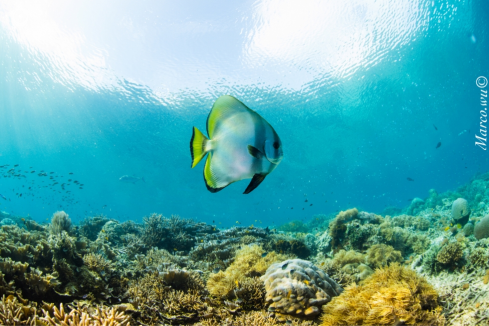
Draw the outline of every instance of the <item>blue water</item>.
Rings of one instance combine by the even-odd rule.
[[[237,8],[225,0],[200,3],[189,1],[170,2],[144,1],[119,3],[44,1],[34,4],[15,1],[0,3],[0,165],[8,164],[27,177],[10,178],[3,168],[0,180],[0,210],[44,221],[57,210],[64,209],[74,221],[98,214],[121,220],[138,220],[153,212],[178,215],[227,227],[237,224],[273,225],[353,207],[380,213],[387,206],[405,207],[411,197],[426,197],[431,187],[442,193],[469,182],[474,175],[489,171],[489,153],[475,146],[474,134],[480,129],[480,90],[475,83],[477,76],[489,76],[488,8],[486,1],[389,1],[308,2],[244,1]],[[224,93],[235,96],[270,122],[282,139],[285,159],[249,196],[242,193],[250,181],[237,182],[218,193],[208,193],[202,177],[203,163],[191,170],[189,143],[193,125],[204,132],[206,119],[213,102]],[[124,175],[144,176],[146,183],[126,184],[117,180]],[[83,190],[71,183],[62,190],[60,185],[70,179],[81,182]],[[49,176],[37,176],[43,169]]]

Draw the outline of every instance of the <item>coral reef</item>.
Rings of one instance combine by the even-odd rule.
[[[15,326],[19,325],[24,325],[35,326],[37,318],[37,311],[35,307],[25,306],[23,304],[19,303],[16,297],[12,295],[7,296],[6,298],[4,294],[0,302],[0,325],[4,325],[8,326],[11,325]]]
[[[129,321],[130,317],[125,315],[124,312],[118,312],[114,307],[110,308],[104,307],[98,307],[93,311],[89,311],[87,308],[81,309],[72,308],[70,312],[65,312],[63,304],[60,304],[60,308],[54,307],[52,312],[43,309],[44,317],[39,319],[44,322],[49,326],[69,325],[92,326],[101,326],[105,325],[109,326],[128,326],[130,325]]]
[[[282,239],[278,239],[271,244],[271,249],[275,251],[280,253],[291,254],[303,259],[308,258],[311,253],[310,249],[306,245],[304,242],[294,239],[288,240]]]
[[[370,267],[374,268],[378,268],[386,266],[391,263],[396,262],[403,262],[403,258],[400,251],[394,250],[395,249],[391,246],[383,244],[375,244],[370,247],[367,251],[367,262]]]
[[[442,308],[438,304],[438,294],[428,282],[411,270],[396,263],[377,270],[360,285],[354,284],[347,287],[342,294],[334,298],[323,307],[322,326],[335,325],[397,325],[401,324],[432,325],[444,325],[444,319],[441,313]]]
[[[436,260],[440,263],[446,265],[455,265],[463,256],[463,249],[462,245],[458,242],[450,242],[442,247],[438,253],[436,257]]]
[[[488,215],[483,218],[476,224],[475,224],[473,233],[476,239],[481,240],[479,239],[488,238],[489,236],[489,215]]]
[[[220,271],[217,273],[210,275],[206,285],[211,294],[219,298],[231,298],[235,297],[234,290],[240,288],[240,286],[247,278],[260,276],[264,274],[273,263],[287,259],[288,256],[274,252],[265,253],[262,247],[255,245],[248,245],[237,251],[234,262],[224,271]]]
[[[345,235],[347,229],[345,224],[350,221],[357,217],[359,211],[355,208],[349,209],[345,211],[341,211],[329,225],[329,234],[331,238],[332,246],[334,248],[339,247]]]
[[[339,295],[343,290],[340,285],[327,276],[322,270],[315,266],[310,262],[298,259],[292,259],[273,264],[267,269],[266,274],[261,278],[265,281],[266,297],[266,301],[269,305],[268,311],[275,313],[280,320],[287,320],[285,315],[306,316],[317,316],[320,312],[320,307],[324,304],[330,301],[332,297]]]
[[[225,229],[172,215],[169,219],[156,213],[146,217],[142,223],[122,222],[103,216],[88,217],[76,226],[63,211],[55,213],[50,223],[38,223],[31,218],[1,212],[0,217],[0,294],[4,296],[0,305],[0,324],[14,321],[20,325],[99,325],[103,323],[114,325],[210,325],[316,325],[320,318],[327,324],[442,324],[441,308],[450,325],[477,325],[489,322],[489,287],[489,237],[484,234],[489,215],[489,174],[477,176],[468,184],[456,190],[439,194],[432,188],[427,198],[414,200],[403,210],[391,208],[380,215],[352,209],[334,215],[316,215],[305,224],[294,221],[276,230],[252,226],[238,226]],[[465,198],[471,210],[466,222],[452,219],[452,209],[458,198]],[[440,294],[440,307],[425,280],[411,273],[423,274]],[[328,291],[336,286],[344,287],[347,291],[334,298]],[[296,257],[312,260],[294,263]],[[320,316],[322,309],[329,312]]]
[[[294,220],[294,221],[289,222],[282,225],[278,227],[279,232],[280,231],[289,232],[306,232],[308,231],[308,227],[303,222],[298,220]]]
[[[59,234],[63,231],[69,232],[71,227],[71,220],[68,215],[63,211],[58,211],[53,214],[49,228],[50,232],[55,235]]]

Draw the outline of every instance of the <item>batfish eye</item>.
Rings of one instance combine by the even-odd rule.
[[[275,141],[273,144],[273,147],[276,149],[280,148],[279,147],[279,143]]]

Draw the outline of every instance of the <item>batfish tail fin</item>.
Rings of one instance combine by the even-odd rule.
[[[210,140],[195,127],[193,127],[193,133],[190,142],[190,150],[192,159],[192,163],[191,167],[194,168],[204,157],[207,153],[206,147],[207,143]]]

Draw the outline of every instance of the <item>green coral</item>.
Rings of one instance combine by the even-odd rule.
[[[277,228],[279,231],[288,232],[308,232],[308,230],[307,226],[303,222],[298,220],[294,220],[294,221],[289,222],[282,225]]]
[[[311,252],[304,242],[295,239],[291,240],[278,239],[278,240],[271,244],[271,249],[279,253],[290,254],[297,256],[297,257],[305,259],[310,256]]]

